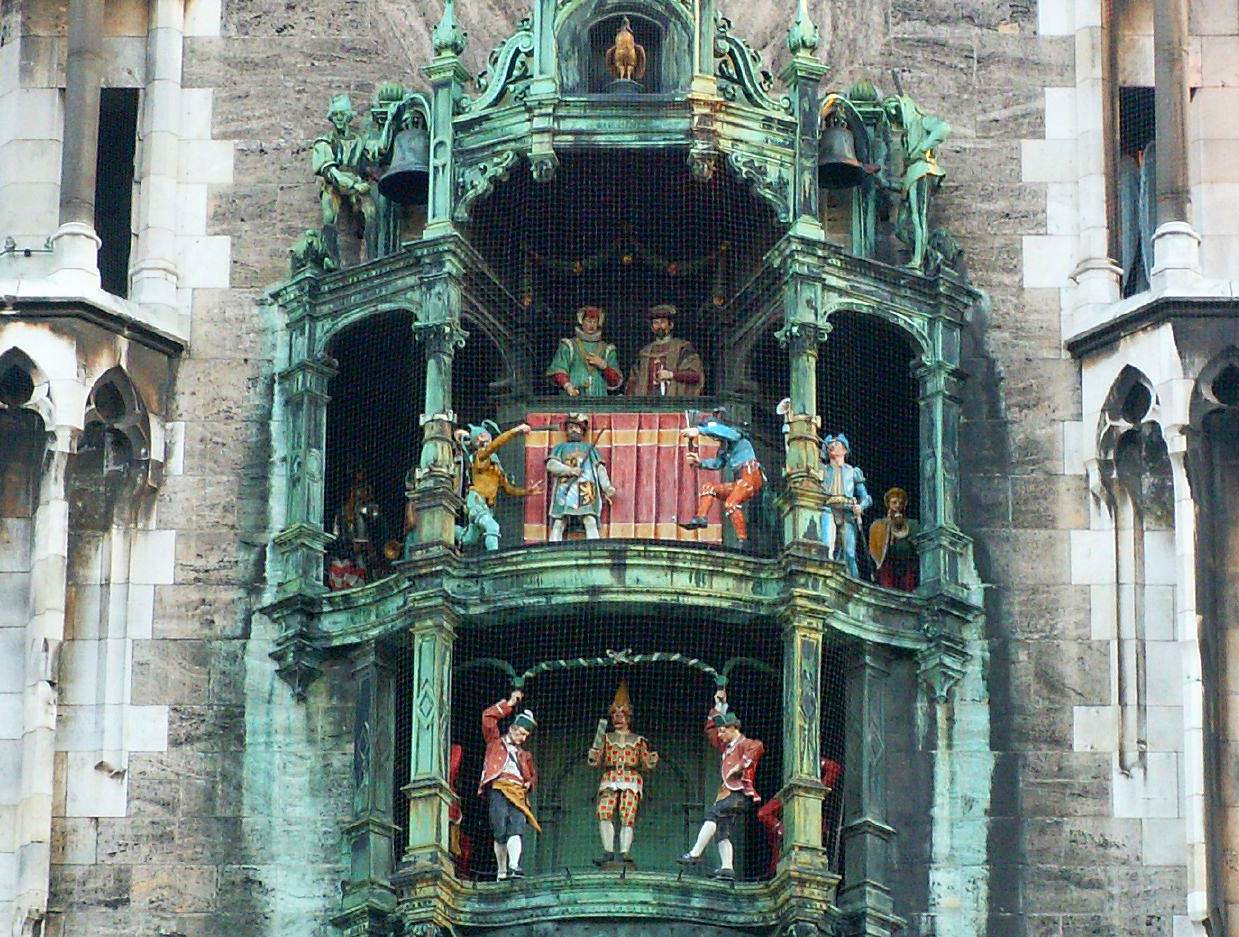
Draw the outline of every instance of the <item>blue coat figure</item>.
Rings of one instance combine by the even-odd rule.
[[[857,550],[860,533],[860,522],[863,512],[872,505],[872,499],[866,488],[863,472],[857,467],[846,463],[850,447],[845,435],[826,436],[822,443],[822,457],[824,464],[823,487],[827,503],[822,514],[821,527],[823,542],[828,546],[831,560],[844,562],[851,576],[859,578]]]
[[[760,491],[765,481],[765,476],[751,442],[743,431],[725,421],[726,410],[717,407],[711,417],[701,419],[697,426],[682,431],[680,435],[690,439],[690,447],[687,457],[689,464],[703,469],[718,471],[728,467],[732,474],[732,481],[707,484],[701,488],[695,517],[679,525],[686,529],[700,529],[708,526],[707,514],[717,499],[723,499],[723,514],[731,520],[738,547],[742,550],[749,550],[747,525],[742,506]],[[696,440],[701,435],[720,441],[718,455],[702,460],[696,450]]]

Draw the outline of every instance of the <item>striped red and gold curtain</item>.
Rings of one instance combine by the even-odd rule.
[[[720,543],[722,538],[721,516],[716,505],[707,528],[687,531],[677,524],[694,516],[700,485],[719,479],[719,473],[695,469],[685,461],[686,443],[678,437],[686,424],[683,412],[650,412],[646,413],[591,413],[588,440],[594,441],[617,492],[612,504],[605,508],[601,519],[601,537]],[[545,464],[550,449],[565,438],[560,426],[566,414],[558,412],[529,413],[527,422],[536,429],[525,438],[525,485],[546,477]],[[548,531],[549,491],[525,498],[524,543],[546,542]],[[717,444],[702,437],[700,450],[703,459],[716,454]]]

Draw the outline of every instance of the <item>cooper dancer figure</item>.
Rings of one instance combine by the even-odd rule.
[[[705,729],[707,739],[721,754],[721,783],[713,804],[707,811],[694,846],[677,860],[682,864],[691,865],[698,863],[711,840],[717,837],[720,867],[711,873],[712,878],[734,882],[734,847],[730,839],[736,823],[742,819],[750,804],[761,803],[761,798],[754,786],[757,766],[764,752],[763,742],[743,736],[740,719],[729,709],[725,689],[718,689],[714,697],[715,704],[708,714]]]
[[[650,749],[646,738],[631,731],[632,705],[626,682],[622,681],[608,710],[614,731],[607,733],[607,719],[599,720],[597,731],[586,759],[592,767],[604,767],[597,793],[597,816],[603,852],[595,864],[605,866],[615,861],[630,865],[629,855],[633,842],[635,820],[643,793],[643,771],[652,770],[658,763],[659,755]],[[620,821],[618,858],[615,851],[616,833],[613,821],[617,807]]]
[[[500,734],[499,721],[510,716],[523,696],[522,690],[514,690],[507,700],[502,700],[484,710],[481,719],[483,737],[487,744],[478,793],[487,799],[489,817],[497,866],[497,880],[524,877],[525,873],[520,864],[524,836],[530,827],[541,833],[541,829],[529,803],[529,794],[536,784],[537,775],[532,754],[522,747],[537,726],[532,712],[526,709],[516,716],[505,733]]]
[[[863,473],[859,468],[846,462],[850,447],[846,435],[840,434],[823,438],[821,453],[825,463],[822,483],[827,502],[821,517],[822,541],[829,547],[831,560],[843,562],[852,577],[859,578],[857,550],[862,513],[872,505],[872,499],[867,490]]]
[[[710,418],[703,418],[697,426],[684,429],[680,435],[691,440],[703,435],[720,441],[720,448],[716,456],[703,460],[697,452],[690,450],[686,456],[688,464],[710,470],[720,470],[725,466],[732,471],[732,481],[706,485],[701,488],[696,515],[690,520],[679,525],[686,529],[700,529],[708,526],[707,514],[717,498],[724,498],[724,515],[730,518],[739,548],[746,551],[749,546],[747,526],[742,506],[761,490],[765,479],[764,472],[756,457],[752,443],[744,432],[724,421],[725,410],[717,407]]]
[[[599,523],[605,498],[608,502],[616,493],[595,445],[584,440],[588,427],[588,417],[584,414],[569,414],[562,423],[567,440],[553,447],[546,461],[546,470],[554,479],[550,502],[551,529],[548,538],[549,542],[562,542],[569,517],[580,517],[587,539],[600,539]]]

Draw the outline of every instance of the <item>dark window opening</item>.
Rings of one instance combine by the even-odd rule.
[[[1117,162],[1118,232],[1118,258],[1122,271],[1121,289],[1124,298],[1149,289],[1149,274],[1152,264],[1152,236],[1156,226],[1156,186],[1154,89],[1150,87],[1124,87],[1119,89],[1119,150]]]
[[[99,252],[99,265],[103,289],[118,296],[128,296],[128,271],[132,232],[131,220],[138,116],[139,93],[137,88],[104,88],[101,93],[96,176],[95,209],[95,230],[102,242]]]

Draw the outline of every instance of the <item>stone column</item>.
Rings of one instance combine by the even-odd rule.
[[[820,41],[818,28],[809,17],[806,0],[800,0],[797,16],[788,32],[787,45],[792,54],[791,60],[779,75],[791,92],[794,114],[797,122],[796,159],[792,188],[793,230],[804,236],[824,240],[825,236],[820,220],[818,174],[819,140],[819,84],[830,70],[813,56]]]
[[[49,891],[54,762],[59,680],[58,663],[60,649],[64,639],[69,509],[65,493],[66,468],[73,443],[70,430],[57,429],[43,465],[37,509],[33,521],[30,598],[32,614],[27,623],[24,647],[23,718],[20,795],[16,817],[16,834],[18,877],[16,891],[17,920],[25,921],[27,928],[45,918]]]
[[[343,886],[342,911],[335,919],[337,926],[358,937],[390,934],[388,915],[395,909],[396,899],[390,880],[394,868],[395,842],[398,831],[392,821],[392,789],[395,734],[395,687],[390,665],[373,641],[369,641],[354,652],[353,681],[355,700],[353,742],[354,749],[352,817],[342,830],[349,845],[350,862],[349,877]]]
[[[1156,150],[1157,229],[1153,235],[1154,260],[1149,282],[1154,289],[1180,289],[1188,287],[1201,276],[1199,252],[1200,239],[1189,222],[1189,190],[1186,129],[1188,38],[1187,0],[1154,0],[1153,27],[1154,35],[1155,130]]]
[[[957,525],[957,495],[959,488],[958,433],[961,416],[959,386],[962,375],[952,362],[951,349],[943,345],[958,343],[957,335],[950,343],[941,337],[934,343],[938,345],[935,360],[916,371],[920,389],[918,402],[920,415],[921,509],[922,532],[916,539],[920,557],[920,591],[926,594],[945,592],[964,593],[961,579],[966,567],[969,543]]]
[[[792,605],[782,620],[783,670],[783,787],[778,795],[783,804],[782,816],[785,832],[779,868],[826,875],[829,864],[821,833],[823,800],[828,792],[821,782],[820,758],[821,714],[820,700],[823,623],[822,619]]]
[[[1185,824],[1187,855],[1187,908],[1194,934],[1203,935],[1210,912],[1210,848],[1207,824],[1209,809],[1206,785],[1205,732],[1205,691],[1203,677],[1200,633],[1201,619],[1196,607],[1197,549],[1196,506],[1187,472],[1188,439],[1181,427],[1167,427],[1165,434],[1171,466],[1174,502],[1175,578],[1175,633],[1182,654],[1184,734],[1183,743]]]
[[[278,376],[285,398],[288,448],[287,456],[288,466],[285,527],[273,538],[284,564],[279,594],[305,593],[310,594],[323,591],[323,561],[326,546],[330,539],[324,528],[323,512],[327,390],[330,380],[336,373],[335,362],[326,356],[297,360]]]
[[[453,867],[449,849],[449,827],[448,810],[453,798],[449,782],[448,763],[451,711],[451,676],[457,617],[447,606],[434,606],[418,610],[409,634],[413,672],[410,704],[412,708],[409,782],[403,789],[409,800],[408,838],[404,859],[414,879],[451,871]],[[466,719],[476,714],[465,714]]]
[[[431,85],[430,164],[429,197],[423,238],[431,238],[451,231],[455,197],[455,188],[452,120],[456,103],[469,76],[458,59],[466,44],[466,35],[455,20],[454,0],[445,0],[443,17],[431,35],[436,58],[421,70]]]
[[[95,231],[94,220],[101,78],[103,65],[104,0],[70,0],[68,11],[68,44],[61,171],[60,226],[52,237],[55,277],[82,289],[98,288],[100,284],[97,254],[101,243]]]
[[[784,326],[776,335],[789,351],[791,412],[785,417],[787,427],[785,467],[790,505],[784,517],[784,543],[789,544],[798,540],[821,541],[820,522],[825,500],[821,485],[822,470],[820,464],[816,374],[819,343],[825,339],[827,329],[817,320],[823,305],[822,287],[817,279],[793,274],[786,285],[784,295]]]
[[[131,298],[142,304],[161,307],[171,314],[177,305],[176,226],[180,135],[182,59],[184,18],[184,0],[155,0],[150,6],[150,23],[147,36],[147,68],[142,133],[142,157],[138,206],[138,234],[131,272]]]
[[[837,902],[843,917],[843,933],[849,937],[887,937],[903,923],[893,913],[893,903],[888,884],[891,848],[895,830],[886,823],[886,758],[885,682],[889,674],[884,650],[868,644],[858,649],[850,663],[847,675],[847,711],[843,848],[845,859],[843,882]]]
[[[452,407],[453,360],[456,350],[464,346],[467,334],[460,325],[462,294],[460,282],[461,265],[445,243],[433,264],[445,272],[422,282],[414,331],[425,347],[426,363],[424,410],[421,419],[423,442],[411,496],[417,513],[416,540],[422,544],[438,543],[452,545],[455,539],[455,521],[460,505],[456,484],[456,449],[452,436],[456,420]]]

